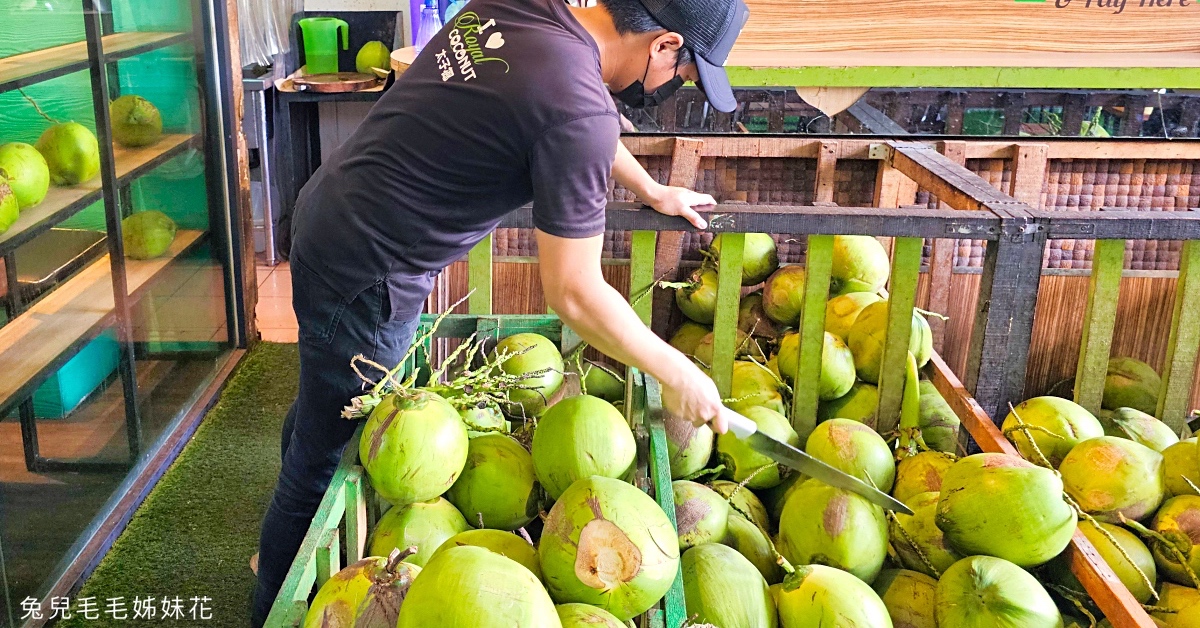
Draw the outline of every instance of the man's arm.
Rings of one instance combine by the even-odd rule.
[[[618,141],[617,150],[612,169],[612,176],[620,184],[634,193],[637,197],[660,213],[670,216],[682,216],[699,229],[705,229],[707,225],[703,218],[696,212],[696,207],[710,207],[716,204],[712,196],[699,193],[680,187],[662,185],[653,179],[624,145]]]
[[[604,281],[600,264],[603,236],[575,239],[557,237],[538,230],[537,235],[541,278],[547,303],[564,322],[584,340],[603,353],[623,363],[634,366],[653,376],[663,384],[664,404],[667,410],[696,424],[710,420],[716,432],[724,433],[726,429],[720,396],[712,380],[684,355],[659,338],[645,326],[624,298]]]

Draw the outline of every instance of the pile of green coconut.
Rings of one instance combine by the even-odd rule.
[[[21,213],[43,203],[52,186],[69,188],[88,184],[100,174],[101,165],[99,142],[91,129],[76,121],[61,122],[51,119],[39,107],[38,112],[51,122],[34,145],[21,142],[10,142],[0,145],[0,233],[7,231],[17,222]],[[141,148],[155,144],[162,135],[162,120],[160,112],[151,102],[140,96],[130,94],[119,97],[110,103],[109,110],[114,142],[129,149]],[[122,221],[125,254],[132,259],[149,259],[165,254],[174,239],[177,225],[167,216],[156,209],[132,213]]]

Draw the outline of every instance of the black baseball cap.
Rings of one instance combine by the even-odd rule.
[[[749,10],[744,0],[639,0],[658,22],[671,31],[679,33],[684,39],[684,46],[692,50],[700,79],[698,85],[714,108],[725,113],[733,112],[737,105],[724,65],[731,50],[749,17]]]

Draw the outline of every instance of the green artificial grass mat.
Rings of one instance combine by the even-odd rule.
[[[165,473],[72,602],[72,611],[78,611],[80,598],[94,597],[98,618],[89,620],[78,614],[56,625],[66,627],[160,625],[234,627],[249,626],[249,598],[254,579],[248,560],[257,550],[260,522],[271,497],[279,469],[279,445],[282,422],[297,390],[299,356],[297,345],[260,343],[243,358],[215,406],[210,410],[174,464]],[[134,598],[154,597],[157,613],[152,620],[133,620]],[[184,619],[163,620],[163,598],[171,599],[181,597]],[[192,618],[193,598],[209,597],[210,620]],[[122,598],[129,617],[118,620],[105,612],[111,598]]]

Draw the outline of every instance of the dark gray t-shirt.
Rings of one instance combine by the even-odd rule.
[[[375,105],[356,132],[319,168],[300,194],[294,219],[293,258],[317,273],[347,299],[383,279],[388,283],[393,318],[417,315],[438,271],[462,256],[512,210],[533,201],[535,226],[550,234],[574,239],[602,234],[608,181],[619,137],[619,118],[600,73],[598,50],[592,38],[571,15],[562,0],[473,0],[431,40],[415,61]]]

